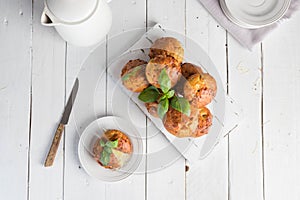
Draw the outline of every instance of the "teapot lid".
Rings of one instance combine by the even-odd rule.
[[[62,21],[71,23],[78,22],[84,20],[90,16],[94,11],[95,10],[98,3],[98,0],[83,0],[85,1],[79,0],[46,0],[46,6],[51,13],[57,18]]]

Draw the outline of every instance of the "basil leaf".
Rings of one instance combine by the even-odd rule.
[[[171,106],[176,110],[188,116],[190,115],[190,105],[187,99],[186,99],[182,97],[180,97],[174,96],[171,101]]]
[[[101,152],[100,161],[104,166],[107,166],[110,160],[110,153],[108,153],[105,149]]]
[[[162,119],[167,112],[169,107],[169,100],[167,99],[163,99],[163,100],[159,102],[158,109],[157,109],[159,117]]]
[[[166,94],[162,95],[158,100],[158,102],[160,102],[165,99],[167,98]]]
[[[114,140],[116,141],[108,141],[106,144],[107,147],[112,148],[116,148],[118,145],[118,140]]]
[[[112,152],[112,149],[110,147],[106,146],[105,146],[103,150],[104,151],[105,151],[109,154],[113,153]]]
[[[159,102],[165,99],[169,99],[173,97],[175,95],[175,91],[173,90],[168,91],[166,94],[165,94],[160,97],[158,101]]]
[[[139,66],[138,66],[134,68],[133,69],[132,71],[128,73],[121,77],[121,78],[123,81],[127,81],[130,77],[136,75],[136,74],[142,67],[142,65],[141,65]]]
[[[100,142],[100,146],[103,147],[105,146],[105,143],[101,138]]]
[[[140,100],[146,103],[155,102],[159,96],[160,95],[159,91],[156,87],[152,86],[150,86],[140,93],[138,97],[139,99]]]
[[[170,90],[171,86],[171,81],[169,77],[165,68],[161,71],[161,72],[158,79],[158,83],[160,84],[160,88],[162,89],[163,93],[167,93]]]
[[[175,91],[174,90],[170,90],[166,95],[167,98],[169,99],[173,97],[175,93]]]

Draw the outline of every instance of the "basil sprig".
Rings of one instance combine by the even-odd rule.
[[[175,95],[175,91],[173,90],[171,90],[161,96],[158,100],[158,102],[159,102],[165,99],[170,99]]]
[[[180,97],[174,96],[171,101],[171,106],[176,110],[188,116],[190,115],[190,105],[187,99],[186,99],[182,97]]]
[[[103,141],[105,140],[101,139],[100,142],[101,147],[103,147],[103,149],[100,156],[100,162],[105,166],[107,166],[110,160],[111,152],[112,154],[112,149],[117,147],[118,145],[118,140],[113,141],[109,141],[105,142]]]
[[[159,82],[160,87],[164,94],[168,92],[171,88],[171,81],[169,77],[165,68],[161,71],[161,72],[158,79],[158,84]]]
[[[160,94],[159,90],[155,87],[153,86],[151,86],[147,88],[140,93],[138,97],[140,100],[146,103],[148,103],[155,102],[160,95]]]
[[[160,101],[158,105],[157,111],[160,118],[162,119],[167,112],[169,107],[169,101],[168,99],[164,99]]]
[[[171,81],[167,73],[166,69],[163,69],[160,74],[158,80],[158,82],[160,86],[161,91],[156,88],[157,87],[151,86],[147,88],[142,92],[140,94],[138,97],[141,101],[146,102],[144,103],[158,102],[158,107],[157,111],[159,116],[161,119],[164,117],[168,110],[170,105],[175,109],[187,115],[190,115],[190,105],[188,101],[184,98],[175,96],[175,91],[171,89]]]
[[[130,70],[132,71],[128,73],[121,77],[122,81],[127,81],[131,76],[135,76],[139,70],[142,70],[140,69],[144,66],[142,65],[136,67],[132,70]]]

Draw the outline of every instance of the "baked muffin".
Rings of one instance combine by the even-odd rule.
[[[121,73],[121,77],[123,85],[129,90],[133,92],[141,92],[146,88],[150,85],[149,84],[146,77],[145,72],[147,62],[139,59],[135,59],[137,60],[130,60],[123,68]]]
[[[187,100],[191,102],[191,105],[196,106],[194,107],[200,108],[205,106],[211,102],[215,96],[217,91],[217,87],[215,79],[211,76],[209,74],[205,73],[206,74],[195,74],[189,77],[186,82],[184,86],[184,96]]]
[[[172,57],[156,56],[156,57],[150,60],[146,67],[146,76],[149,83],[154,86],[158,88],[160,88],[160,84],[158,82],[159,77],[162,70],[165,69],[171,81],[171,87],[175,86],[176,82],[177,83],[181,76],[181,67],[177,60]]]
[[[181,65],[181,70],[182,74],[181,78],[175,86],[175,88],[174,88],[179,94],[183,94],[184,84],[185,86],[186,81],[190,76],[199,73],[197,74],[202,74],[203,72],[200,67],[197,66],[193,64],[189,63],[185,63]]]
[[[153,58],[157,56],[161,56],[168,57],[168,56],[172,57],[178,61],[180,64],[183,60],[184,54],[184,50],[181,44],[177,39],[170,37],[162,37],[164,38],[157,39],[153,44],[150,49],[149,56],[151,58]]]
[[[165,126],[166,130],[175,136],[180,138],[185,137],[194,137],[194,134],[198,127],[198,109],[194,108],[191,108],[191,112],[190,116],[188,116],[178,111],[171,107],[170,107],[163,120],[164,128]]]
[[[207,135],[210,127],[211,127],[212,123],[212,119],[213,117],[209,109],[205,107],[203,107],[199,109],[198,118],[198,125],[195,133],[195,137],[199,137],[205,135],[206,133]]]
[[[131,142],[127,135],[122,132],[121,131],[112,129],[113,130],[107,130],[105,133],[105,137],[109,139],[107,140],[113,141],[118,140],[118,147],[117,145],[116,150],[121,151],[124,153],[132,153],[133,149]]]
[[[191,75],[198,74],[203,74],[203,72],[201,68],[200,67],[190,63],[184,63],[183,65],[182,63],[181,69],[183,77],[185,77],[187,80]]]
[[[100,142],[101,138],[100,138],[98,139],[97,139],[94,145],[93,152],[94,156],[94,160],[96,160],[98,164],[105,168],[110,169],[116,169],[121,167],[121,166],[118,161],[115,155],[114,154],[110,154],[109,161],[107,165],[103,165],[100,160],[101,158],[101,154],[104,148],[100,145]]]
[[[145,103],[145,105],[149,113],[154,117],[159,118],[158,112],[157,111],[158,107],[158,103],[156,102],[152,102],[150,103]]]
[[[94,159],[103,167],[109,169],[116,169],[122,167],[128,160],[133,151],[132,143],[131,142],[127,135],[122,132],[118,130],[109,130],[105,132],[103,137],[97,139],[94,145],[93,149]],[[117,146],[110,148],[110,153],[106,164],[103,163],[101,158],[103,155],[102,153],[106,147],[103,146],[103,144],[107,144],[107,142],[115,142],[113,141],[117,141]]]
[[[209,129],[212,124],[212,116],[209,110],[205,107],[199,109],[194,107],[191,107],[191,112],[190,116],[188,116],[172,108],[170,108],[165,117],[163,122],[166,129],[167,130],[172,134],[177,137],[181,138],[186,137],[199,137],[204,135],[208,133]]]

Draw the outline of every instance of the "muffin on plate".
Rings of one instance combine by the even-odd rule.
[[[103,137],[97,139],[94,145],[93,150],[94,159],[103,167],[109,169],[117,169],[123,166],[129,159],[133,151],[132,143],[131,142],[127,135],[122,132],[118,130],[108,130],[104,133]]]
[[[185,63],[181,65],[181,68],[183,77],[185,77],[187,79],[191,76],[195,74],[203,74],[203,72],[201,68],[201,67],[195,65],[191,63]]]
[[[191,107],[191,112],[190,116],[188,116],[172,108],[170,108],[165,117],[163,121],[164,125],[164,126],[169,132],[175,136],[180,138],[187,137],[194,137],[194,138],[202,136],[208,133],[209,128],[212,124],[212,116],[209,110],[205,107],[200,109],[193,107]]]
[[[154,58],[157,56],[162,56],[167,57],[169,56],[174,58],[178,63],[182,63],[184,55],[184,50],[181,44],[177,39],[170,37],[162,37],[164,38],[157,39],[153,44],[150,49],[149,56],[150,58]]]
[[[196,106],[194,107],[200,108],[205,106],[211,102],[215,96],[217,91],[217,85],[215,80],[212,76],[207,73],[203,74],[195,74],[189,77],[186,82],[184,86],[184,96],[187,100],[191,102],[191,105]]]
[[[159,79],[160,74],[163,69],[166,69],[167,74],[171,81],[171,87],[175,86],[176,82],[177,83],[181,76],[181,67],[177,60],[172,57],[156,56],[157,57],[151,59],[147,65],[146,68],[146,76],[149,83],[154,86],[160,89],[160,85],[158,81]]]
[[[213,117],[209,109],[205,107],[203,107],[199,109],[198,118],[198,125],[194,135],[196,137],[204,136],[202,135],[208,134],[210,128],[212,124],[212,119]]]
[[[137,60],[130,60],[123,68],[121,73],[121,77],[123,85],[129,90],[133,92],[141,92],[146,88],[149,86],[149,82],[148,82],[145,74],[146,66],[147,62],[139,59],[135,59]]]
[[[180,80],[178,82],[175,87],[175,89],[179,94],[183,94],[183,89],[187,79],[191,76],[195,74],[203,74],[203,72],[201,68],[200,67],[190,63],[185,63],[181,65],[181,71],[182,75]]]
[[[163,120],[164,128],[165,126],[166,130],[175,136],[180,138],[185,137],[194,137],[193,135],[197,128],[198,124],[198,119],[197,121],[198,113],[198,109],[194,108],[191,108],[191,112],[190,116],[188,116],[178,111],[171,107],[170,107]]]
[[[152,102],[150,103],[145,103],[145,105],[149,113],[154,117],[159,118],[158,112],[157,111],[158,107],[158,103],[156,102]]]

